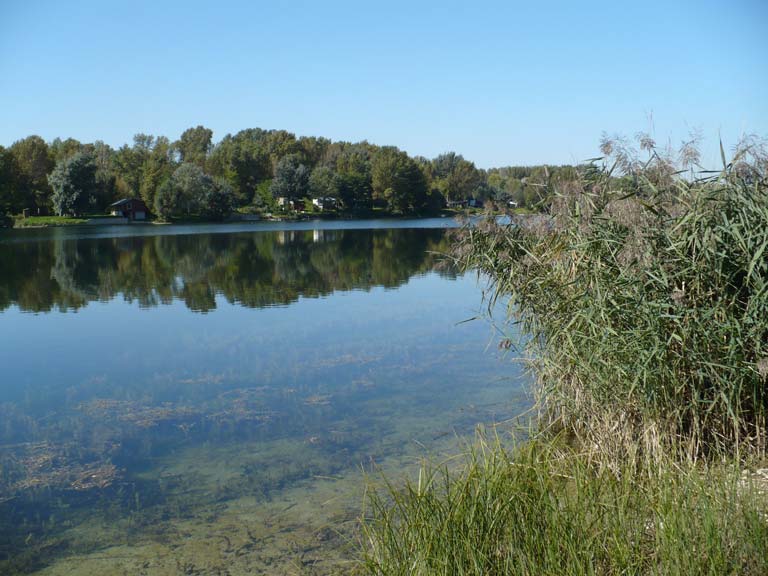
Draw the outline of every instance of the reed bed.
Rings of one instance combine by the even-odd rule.
[[[768,400],[768,163],[762,154],[747,162],[754,146],[739,149],[735,159],[718,172],[697,178],[693,172],[679,172],[669,158],[653,151],[642,165],[623,149],[611,165],[584,167],[580,179],[552,192],[548,215],[501,225],[491,218],[478,227],[466,227],[458,239],[454,255],[461,267],[478,269],[490,277],[492,298],[508,298],[510,313],[526,338],[536,377],[543,425],[564,428],[612,462],[623,458],[657,459],[670,452],[692,460],[713,455],[765,455]]]
[[[475,269],[489,279],[489,311],[503,299],[535,376],[539,416],[532,439],[508,452],[500,443],[480,442],[457,472],[444,466],[424,467],[417,481],[372,492],[365,524],[364,572],[368,574],[768,574],[768,503],[765,477],[749,471],[764,464],[768,439],[768,162],[765,144],[755,138],[743,142],[720,171],[700,171],[695,146],[688,142],[676,153],[660,150],[644,135],[637,149],[616,138],[603,141],[604,157],[582,167],[578,179],[544,191],[544,213],[502,224],[494,217],[464,228],[456,238],[451,260],[464,270]]]

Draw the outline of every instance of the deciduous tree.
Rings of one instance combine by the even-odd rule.
[[[302,161],[301,155],[296,154],[290,154],[279,161],[270,189],[275,198],[281,197],[285,197],[291,200],[303,198],[309,196],[309,182],[310,170]]]
[[[23,206],[23,202],[20,192],[20,170],[15,155],[10,151],[0,145],[0,227],[4,223],[6,215],[13,214],[21,210]]]
[[[82,214],[91,207],[96,189],[96,177],[97,165],[91,152],[77,152],[72,156],[58,162],[48,179],[53,191],[52,198],[54,209],[58,215],[75,215]]]
[[[383,147],[373,156],[372,167],[372,184],[374,199],[384,200],[389,210],[398,213],[406,213],[418,211],[424,208],[428,201],[426,180],[418,165],[405,153],[394,147]]]
[[[179,158],[182,163],[191,163],[195,164],[201,168],[204,168],[207,157],[211,149],[213,132],[209,129],[199,124],[199,126],[185,130],[178,141],[173,144],[179,154]]]
[[[47,144],[41,137],[34,135],[15,142],[9,149],[13,155],[18,168],[17,189],[16,199],[23,207],[44,209],[50,207],[52,190],[48,182],[48,175],[53,169],[55,164],[52,152]]]

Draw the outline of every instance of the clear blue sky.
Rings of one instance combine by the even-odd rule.
[[[700,130],[707,140],[706,158],[714,161],[719,133],[729,147],[745,131],[768,136],[768,0],[525,1],[472,2],[362,1],[84,1],[0,0],[0,144],[6,145],[32,133],[48,139],[71,136],[86,142],[100,139],[118,147],[138,132],[167,135],[174,140],[188,126],[202,124],[214,130],[214,139],[246,127],[283,128],[304,135],[396,145],[410,153],[430,157],[453,149],[485,168],[493,165],[573,162],[596,155],[601,131],[631,134],[652,128],[658,141],[678,144],[690,130]]]

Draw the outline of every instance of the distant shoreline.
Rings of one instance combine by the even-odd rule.
[[[148,220],[140,221],[133,221],[108,216],[70,217],[48,216],[20,218],[15,219],[13,225],[7,228],[16,230],[61,227],[86,226],[88,227],[150,225],[164,226],[204,224],[209,225],[223,225],[236,223],[301,222],[317,220],[332,221],[373,220],[385,219],[392,220],[413,220],[439,218],[453,218],[463,216],[478,216],[484,213],[482,209],[466,210],[445,209],[437,213],[421,215],[407,215],[384,212],[373,212],[338,214],[297,214],[273,215],[269,214],[264,216],[243,214],[238,214],[223,220],[201,219],[192,218],[169,221]],[[508,215],[499,211],[498,216]]]

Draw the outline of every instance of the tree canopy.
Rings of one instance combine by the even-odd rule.
[[[161,218],[182,218],[186,217],[223,218],[232,210],[278,211],[277,199],[302,200],[313,198],[334,198],[337,211],[367,212],[374,208],[400,214],[424,214],[442,209],[448,203],[459,205],[473,199],[490,200],[532,208],[544,206],[551,183],[572,176],[573,168],[552,166],[505,167],[482,170],[456,152],[446,152],[433,159],[413,157],[393,146],[378,146],[365,141],[352,143],[311,136],[298,137],[289,131],[249,128],[213,141],[213,130],[203,126],[187,128],[175,142],[165,136],[137,133],[132,142],[115,149],[103,142],[84,143],[72,138],[47,141],[34,134],[0,149],[0,213],[69,214],[101,211],[117,199],[139,197]]]
[[[300,199],[309,195],[309,189],[310,169],[303,161],[302,155],[295,153],[283,157],[276,166],[274,178],[270,189],[274,197],[284,197],[290,200]]]
[[[171,177],[162,184],[155,198],[154,208],[157,215],[165,221],[174,217],[190,215],[207,217],[213,219],[222,219],[233,211],[235,200],[232,188],[226,180],[219,178],[214,178],[207,174],[197,164],[183,163],[175,171]]]
[[[78,152],[68,158],[60,160],[47,178],[53,190],[52,201],[55,212],[59,215],[77,215],[85,213],[94,202],[97,189],[96,173],[97,167],[93,154],[89,152]]]
[[[415,161],[405,153],[394,147],[383,147],[374,155],[372,163],[372,186],[374,199],[385,202],[388,209],[393,212],[399,214],[421,211],[427,204],[427,182],[425,176]]]

